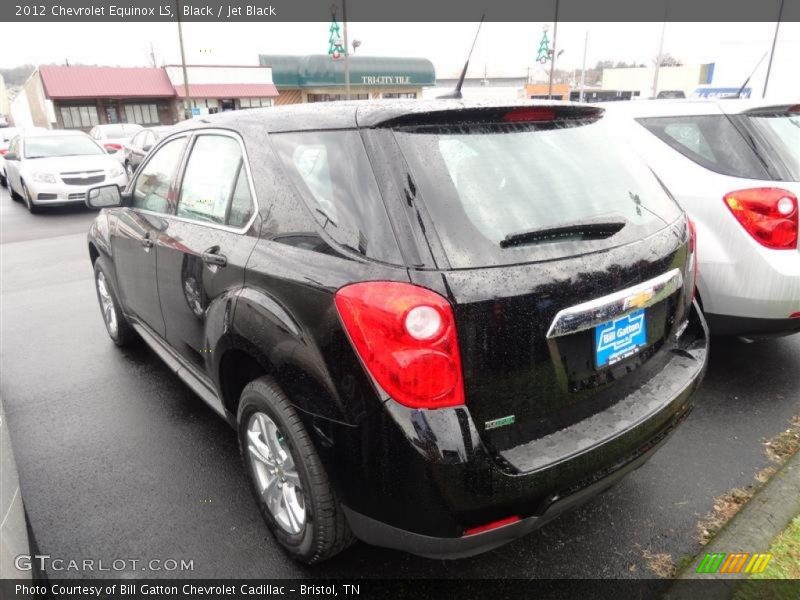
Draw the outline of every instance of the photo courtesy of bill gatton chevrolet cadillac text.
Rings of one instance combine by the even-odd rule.
[[[567,103],[486,105],[449,101],[310,104],[222,114],[181,124],[153,147],[125,189],[103,185],[90,190],[86,203],[102,210],[87,237],[100,307],[109,335],[118,346],[142,338],[180,377],[237,430],[244,463],[260,510],[279,543],[296,559],[310,564],[329,558],[356,539],[425,556],[454,558],[482,552],[523,535],[609,486],[646,461],[688,413],[707,362],[707,327],[692,298],[696,273],[694,227],[653,174],[617,144],[601,109]]]

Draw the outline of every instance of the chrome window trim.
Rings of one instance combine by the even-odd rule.
[[[134,211],[163,218],[170,219],[239,234],[243,234],[250,230],[259,212],[259,207],[249,163],[249,157],[241,136],[237,133],[229,130],[213,128],[204,128],[200,129],[179,132],[158,140],[158,146],[151,151],[154,155],[164,144],[182,137],[188,138],[186,148],[177,174],[180,178],[180,186],[182,186],[185,168],[184,161],[188,164],[197,137],[204,135],[223,135],[238,140],[242,153],[243,165],[245,169],[251,198],[251,203],[254,210],[248,222],[242,228],[237,228],[227,225],[187,218],[170,213],[165,213],[134,207],[129,208]],[[132,195],[135,188],[135,182],[138,178],[138,174],[130,188]],[[178,198],[175,204],[175,211],[180,201],[180,189],[178,189]]]
[[[614,293],[579,304],[559,311],[554,318],[547,333],[547,338],[553,338],[586,330],[607,322],[613,319],[656,304],[680,289],[683,285],[683,277],[680,269],[676,268],[668,272],[647,281]],[[626,306],[626,301],[642,294],[650,296],[634,306]]]

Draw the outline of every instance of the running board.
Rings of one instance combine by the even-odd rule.
[[[222,401],[216,393],[210,380],[206,381],[197,373],[195,368],[191,366],[181,357],[162,341],[161,337],[144,324],[129,318],[131,324],[134,329],[167,366],[172,371],[197,395],[216,412],[226,420],[230,422]]]

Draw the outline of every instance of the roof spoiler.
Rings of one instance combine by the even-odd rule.
[[[451,126],[481,124],[506,124],[553,123],[558,122],[562,125],[569,121],[593,121],[603,117],[604,109],[589,105],[521,104],[523,105],[459,108],[422,111],[411,111],[375,124],[374,126],[388,128],[426,126]]]

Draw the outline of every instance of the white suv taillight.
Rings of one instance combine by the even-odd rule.
[[[779,188],[752,188],[732,192],[724,196],[724,201],[742,227],[760,244],[770,249],[795,249],[798,243],[798,199],[792,192]]]

